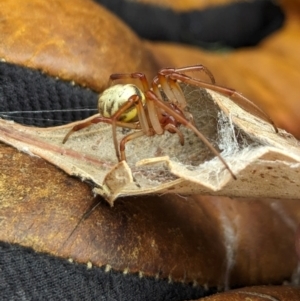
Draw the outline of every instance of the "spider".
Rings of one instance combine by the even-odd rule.
[[[107,123],[112,125],[113,140],[117,157],[119,161],[126,160],[125,151],[125,146],[127,142],[144,135],[148,136],[161,135],[166,131],[178,134],[181,145],[184,145],[184,137],[178,126],[182,125],[188,128],[194,132],[210,150],[216,156],[217,156],[234,179],[237,179],[227,163],[211,143],[207,139],[196,127],[191,114],[188,118],[184,113],[184,109],[187,105],[185,97],[180,87],[179,82],[200,87],[209,89],[232,98],[236,98],[235,100],[240,106],[245,107],[257,116],[269,122],[274,128],[277,133],[278,129],[268,115],[253,103],[241,94],[231,89],[216,85],[214,77],[210,71],[203,65],[194,65],[178,68],[165,68],[160,70],[150,85],[144,73],[139,72],[127,74],[111,74],[109,81],[109,87],[99,96],[98,103],[99,114],[90,120],[81,122],[73,127],[62,140],[64,144],[73,132],[77,131],[96,123],[102,122]],[[116,126],[137,130],[123,137],[118,146],[116,130]],[[186,73],[195,71],[205,72],[212,82],[205,82],[187,75]],[[142,89],[135,85],[131,84],[112,84],[117,80],[131,80],[133,79],[140,81]]]

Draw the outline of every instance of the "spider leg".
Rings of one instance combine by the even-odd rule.
[[[123,138],[122,139],[120,142],[120,159],[122,160],[126,160],[125,149],[125,144],[131,140],[132,140],[141,136],[145,135],[145,134],[142,130],[140,131],[134,132],[129,134]]]
[[[96,116],[90,120],[86,121],[84,121],[76,125],[68,132],[64,138],[62,143],[65,144],[66,142],[73,133],[80,130],[90,126],[93,124],[95,124],[101,122],[105,122],[104,120],[109,119],[104,117],[103,117],[98,114],[96,114]],[[107,122],[108,123],[110,122]]]
[[[122,139],[120,143],[120,159],[122,160],[126,160],[125,149],[125,144],[129,141],[144,135],[151,136],[155,134],[154,129],[152,132],[150,128],[148,132],[144,132],[143,130],[132,133],[129,134]],[[162,133],[166,130],[170,131],[174,133],[176,132],[178,134],[181,145],[185,144],[184,143],[184,138],[182,133],[175,125],[171,124],[167,124],[163,129]],[[138,102],[137,98],[136,101]],[[139,113],[139,108],[138,111]]]
[[[154,135],[154,131],[153,130],[149,125],[148,120],[141,98],[137,95],[132,95],[124,105],[111,117],[111,121],[113,134],[113,139],[117,157],[118,157],[119,161],[124,159],[125,155],[120,156],[116,134],[116,127],[119,123],[119,119],[122,114],[127,110],[133,106],[136,106],[139,121],[138,125],[144,135],[150,136]]]
[[[153,94],[155,93],[150,90],[148,90],[145,94],[147,101],[147,111],[149,119],[155,133],[159,135],[163,134],[164,132],[164,130],[160,122],[161,113],[159,109],[158,111],[153,101],[147,99],[147,93],[151,92],[151,94]]]
[[[175,125],[171,124],[167,124],[164,128],[164,130],[170,131],[172,134],[172,132],[174,133],[176,132],[178,134],[180,143],[182,145],[184,145],[184,137],[182,133]]]
[[[191,78],[182,74],[174,73],[170,75],[171,78],[179,80],[187,84],[191,84],[197,86],[201,88],[206,88],[214,91],[229,97],[234,100],[235,103],[252,114],[270,123],[273,127],[276,133],[278,133],[278,129],[271,118],[264,111],[251,101],[240,93],[235,90],[228,88],[208,83]]]
[[[64,138],[62,143],[65,144],[69,137],[75,132],[87,127],[91,126],[92,124],[96,124],[101,122],[105,123],[112,124],[112,120],[109,118],[104,117],[97,114],[93,119],[86,121],[80,123],[76,125],[68,132]],[[116,124],[117,126],[122,127],[133,129],[139,129],[140,127],[138,123],[129,123],[117,121]]]
[[[203,65],[202,64],[199,64],[195,65],[178,68],[167,68],[161,69],[159,73],[160,73],[166,76],[170,75],[174,73],[183,74],[187,77],[190,77],[186,75],[185,72],[193,72],[198,71],[206,73],[206,74],[210,79],[212,84],[215,84],[215,79],[213,75],[209,69]]]
[[[176,112],[170,107],[159,99],[154,93],[154,92],[150,90],[146,92],[146,96],[148,100],[148,105],[151,103],[155,104],[154,103],[164,111],[175,118],[179,123],[185,126],[194,132],[210,150],[215,156],[217,156],[230,173],[234,180],[236,177],[232,171],[227,163],[219,153],[214,147],[200,131],[190,122],[183,116]]]
[[[165,99],[164,98],[160,90],[160,88],[162,89],[167,98],[169,102],[173,103],[177,106],[183,109],[186,107],[186,102],[185,97],[182,90],[177,81],[170,78],[159,72],[157,76],[153,79],[152,84],[152,89],[157,96],[161,99]]]
[[[110,75],[108,86],[112,86],[116,80],[136,79],[139,80],[143,88],[143,91],[146,91],[150,89],[148,81],[145,74],[138,72],[135,73],[118,73]]]
[[[208,75],[212,84],[214,84],[215,80],[213,74],[205,66],[201,65],[196,65],[192,66],[188,66],[180,68],[165,68],[160,70],[157,76],[153,79],[152,84],[152,88],[156,95],[158,95],[160,99],[163,99],[159,86],[160,86],[170,102],[175,104],[183,110],[186,106],[186,100],[183,92],[179,84],[177,79],[172,78],[171,75],[174,73],[185,76],[185,77],[190,78],[185,72],[193,72],[197,71],[204,72]]]

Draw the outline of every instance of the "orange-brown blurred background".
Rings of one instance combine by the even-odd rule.
[[[224,85],[237,90],[242,93],[254,102],[258,103],[272,118],[279,128],[283,128],[300,139],[300,89],[299,85],[300,81],[300,58],[299,54],[300,44],[300,20],[299,16],[300,8],[300,1],[282,0],[280,3],[286,14],[286,20],[283,27],[263,40],[259,45],[221,53],[206,51],[196,47],[163,43],[151,43],[150,46],[161,66],[171,65],[174,66],[180,66],[198,63],[204,64],[213,72],[218,84]],[[168,5],[177,10],[188,10],[231,1],[200,1],[192,0],[188,1],[148,0],[142,0],[145,2],[159,3],[163,5]]]

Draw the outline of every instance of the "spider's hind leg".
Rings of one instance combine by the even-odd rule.
[[[170,76],[170,78],[183,82],[189,85],[193,85],[202,88],[212,90],[230,98],[239,106],[243,109],[263,120],[271,124],[273,127],[276,133],[278,133],[278,129],[272,119],[264,111],[251,101],[240,93],[233,89],[228,88],[221,86],[208,83],[191,78],[183,74],[173,73]]]

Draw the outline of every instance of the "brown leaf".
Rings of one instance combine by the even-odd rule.
[[[187,194],[196,193],[232,196],[292,198],[298,198],[300,150],[298,141],[283,130],[277,134],[271,124],[245,111],[228,98],[210,90],[195,88],[187,92],[189,109],[193,114],[195,123],[198,128],[211,142],[216,147],[222,150],[221,154],[237,177],[235,181],[218,157],[214,157],[198,137],[191,131],[181,126],[185,139],[185,143],[183,147],[179,144],[177,136],[167,132],[162,135],[151,137],[145,136],[131,141],[126,146],[127,161],[118,165],[112,139],[111,125],[100,123],[73,134],[69,139],[66,144],[62,144],[63,138],[70,129],[79,122],[60,127],[43,129],[23,126],[6,121],[0,119],[0,140],[14,146],[20,150],[39,156],[58,166],[69,174],[93,182],[95,186],[94,191],[103,196],[111,203],[119,196],[167,192]],[[119,129],[119,141],[124,133]]]
[[[222,293],[205,298],[198,299],[205,301],[290,301],[295,300],[295,301],[300,299],[300,287],[282,286],[257,286],[255,287],[249,287],[241,289],[229,291],[229,292]]]
[[[118,72],[129,72],[133,70],[142,71],[149,75],[153,75],[157,68],[156,64],[151,54],[147,51],[138,37],[120,20],[108,11],[92,1],[86,0],[73,0],[71,6],[69,2],[58,0],[49,1],[33,0],[29,4],[23,1],[14,0],[0,4],[0,18],[6,22],[0,22],[0,59],[13,63],[40,70],[52,76],[69,81],[73,81],[81,85],[86,86],[97,91],[101,91],[106,87],[110,73]]]
[[[0,178],[0,207],[1,217],[0,240],[29,247],[39,252],[46,252],[50,254],[83,263],[91,262],[94,266],[102,266],[127,273],[138,273],[154,277],[165,278],[171,281],[190,283],[208,288],[224,288],[271,283],[280,284],[285,280],[297,280],[297,258],[294,248],[294,238],[296,226],[300,219],[299,200],[256,200],[198,196],[184,197],[177,195],[151,196],[120,198],[112,209],[101,197],[94,197],[88,185],[68,175],[41,159],[23,154],[10,147],[0,144],[1,169]],[[98,207],[82,219],[98,202]]]

